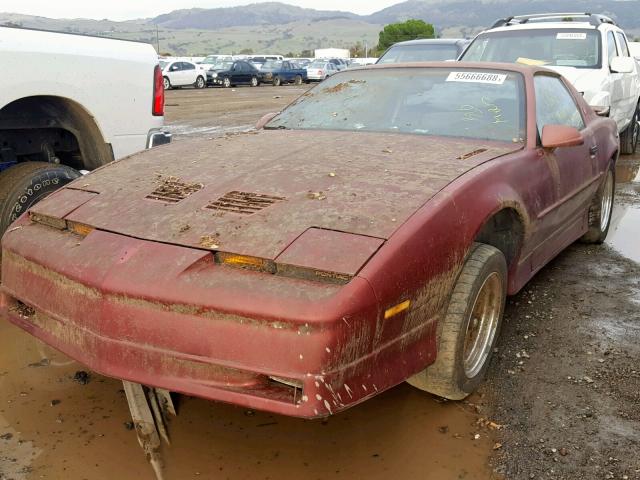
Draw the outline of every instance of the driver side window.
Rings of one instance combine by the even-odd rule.
[[[547,125],[564,125],[574,127],[580,131],[585,128],[584,120],[573,98],[561,80],[557,77],[546,75],[535,75],[534,81],[536,100],[536,119],[539,137],[541,136],[543,127]]]

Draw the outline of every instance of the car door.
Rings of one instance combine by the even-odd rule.
[[[198,70],[196,68],[195,64],[188,62],[182,62],[183,66],[183,80],[185,85],[190,85],[196,82]]]
[[[182,85],[181,81],[181,62],[173,62],[168,69],[167,75],[169,78],[169,80],[173,86],[178,86]]]
[[[611,111],[610,116],[616,121],[619,131],[624,126],[626,115],[626,110],[624,102],[623,74],[611,72],[610,69],[611,61],[620,54],[615,38],[614,32],[610,30],[607,33],[607,54],[608,58],[607,63],[608,74],[611,80],[611,94],[610,101]]]
[[[534,78],[534,83],[536,102],[536,121],[538,132],[538,155],[550,169],[555,191],[555,201],[538,214],[538,245],[533,252],[532,267],[535,271],[546,263],[560,251],[579,237],[586,227],[587,213],[592,198],[597,187],[598,171],[597,156],[599,152],[592,129],[586,124],[584,115],[564,81],[558,76],[547,74],[537,74]],[[573,127],[579,130],[584,140],[582,145],[549,149],[542,148],[541,139],[545,125],[564,125]]]
[[[249,81],[248,76],[249,78],[249,64],[245,62],[238,62],[238,69],[234,73],[234,82],[238,84],[247,84]]]
[[[633,96],[634,90],[633,80],[634,82],[635,73],[627,73],[621,74],[622,94],[623,97],[622,102],[624,113],[624,117],[625,121],[632,118],[636,107],[636,103],[637,99]],[[626,39],[623,32],[620,31],[615,34],[618,45],[619,56],[631,58],[631,57]]]

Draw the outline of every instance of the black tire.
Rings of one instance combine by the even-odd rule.
[[[302,81],[302,77],[300,75],[296,75],[295,79],[294,80],[294,85],[301,85],[303,80]]]
[[[164,76],[166,77],[163,77],[163,82],[164,90],[168,90],[172,89],[172,86],[170,81],[168,77]]]
[[[206,82],[202,76],[198,76],[194,85],[195,88],[200,89],[205,88],[206,84]]]
[[[255,87],[259,86],[260,83],[257,77],[253,76],[250,81],[250,85],[251,87]]]
[[[225,77],[222,82],[223,87],[226,88],[230,88],[232,85],[230,79],[227,77]]]
[[[282,83],[281,78],[279,76],[275,76],[272,83],[273,83],[273,86],[280,86]]]
[[[640,134],[640,122],[638,107],[637,106],[633,116],[631,122],[625,130],[620,136],[620,143],[621,153],[627,155],[635,154],[637,147]]]
[[[11,167],[0,174],[0,235],[4,234],[10,224],[37,202],[56,190],[73,180],[81,176],[80,172],[67,166],[43,162],[23,162]]]
[[[596,244],[602,244],[606,238],[610,227],[612,210],[615,197],[615,168],[611,164],[606,174],[594,197],[589,210],[588,231],[582,236],[581,240],[583,243]]]
[[[490,245],[475,242],[452,292],[446,314],[438,326],[438,350],[436,360],[432,365],[407,380],[412,385],[418,388],[451,400],[460,400],[466,397],[476,389],[483,380],[489,365],[492,352],[499,334],[505,304],[507,284],[507,264],[501,251]],[[491,304],[491,321],[487,323],[486,335],[481,336],[487,340],[482,343],[483,347],[478,350],[479,354],[471,357],[469,362],[474,367],[469,369],[464,356],[468,353],[465,346],[469,326],[480,326],[481,331],[485,320],[479,323],[477,318],[472,322],[472,314],[477,303],[487,299]]]

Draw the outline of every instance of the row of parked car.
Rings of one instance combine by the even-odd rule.
[[[358,65],[343,59],[306,59],[286,60],[277,58],[267,59],[237,59],[230,56],[214,56],[206,58],[201,64],[185,60],[160,60],[160,66],[162,70],[165,89],[189,86],[202,89],[208,86],[215,86],[230,87],[240,85],[258,86],[263,83],[269,83],[278,86],[289,83],[297,85],[314,81],[322,81],[337,72]]]

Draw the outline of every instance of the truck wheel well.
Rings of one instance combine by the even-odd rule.
[[[74,168],[92,170],[113,160],[113,152],[110,144],[106,143],[102,134],[94,119],[80,104],[67,98],[52,96],[32,96],[13,101],[0,110],[0,150],[0,156],[4,157],[12,155],[20,161],[24,160],[43,159],[37,155],[42,153],[41,143],[48,143],[47,149],[64,163]]]
[[[509,267],[516,258],[519,252],[524,236],[524,228],[522,220],[520,216],[516,210],[512,208],[506,208],[499,211],[487,220],[480,230],[476,237],[475,241],[493,246],[501,251],[504,255]]]

